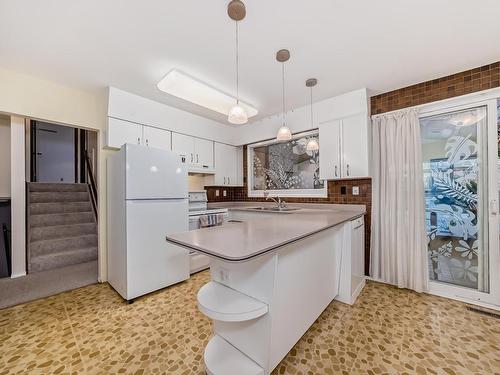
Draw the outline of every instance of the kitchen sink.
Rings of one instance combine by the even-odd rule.
[[[251,207],[247,209],[250,210],[260,211],[273,212],[291,212],[295,211],[300,210],[300,208],[284,207]]]

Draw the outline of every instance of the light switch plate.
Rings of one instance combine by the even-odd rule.
[[[220,194],[219,190],[217,189],[216,188],[215,195],[217,198]]]
[[[227,195],[227,191],[225,190],[223,190],[223,197],[226,197]]]
[[[353,186],[352,189],[352,194],[355,195],[359,195],[359,187],[357,186]]]

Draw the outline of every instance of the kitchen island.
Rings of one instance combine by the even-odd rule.
[[[200,310],[214,321],[214,335],[204,352],[207,374],[268,374],[273,370],[333,299],[344,293],[346,302],[351,303],[351,245],[352,221],[361,221],[365,211],[364,205],[347,209],[303,209],[277,213],[262,212],[261,207],[230,207],[231,220],[225,225],[166,236],[168,241],[207,255],[211,258],[210,270],[212,281],[202,287],[198,293],[198,305]],[[356,288],[358,293],[364,284],[364,280]]]

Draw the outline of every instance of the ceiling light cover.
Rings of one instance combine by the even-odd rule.
[[[173,69],[159,82],[157,86],[159,90],[176,97],[206,108],[224,115],[228,114],[230,110],[234,105],[236,98],[226,94],[210,85],[187,74],[177,69]],[[249,118],[257,115],[258,110],[250,105],[240,100],[239,105],[244,108]]]
[[[284,125],[280,127],[277,134],[277,140],[280,142],[290,141],[292,138],[292,134],[290,129],[285,125]]]
[[[228,116],[228,121],[232,124],[239,125],[244,124],[248,122],[248,117],[246,112],[240,105],[236,104],[230,110]]]
[[[316,138],[310,138],[306,146],[306,150],[309,151],[318,151],[319,149],[319,144]]]

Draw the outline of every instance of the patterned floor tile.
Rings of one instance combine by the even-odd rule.
[[[164,374],[204,375],[203,351],[213,331],[210,320],[198,311],[196,304],[196,293],[203,284],[209,281],[209,272],[200,272],[187,281],[137,299],[129,305],[107,284],[94,285],[0,311],[0,375],[13,374]],[[500,324],[498,320],[468,311],[464,304],[446,299],[399,289],[392,286],[369,282],[353,307],[333,301],[275,369],[273,375],[283,374],[304,375],[326,374],[330,375],[422,374],[464,375],[469,374],[500,374]]]

